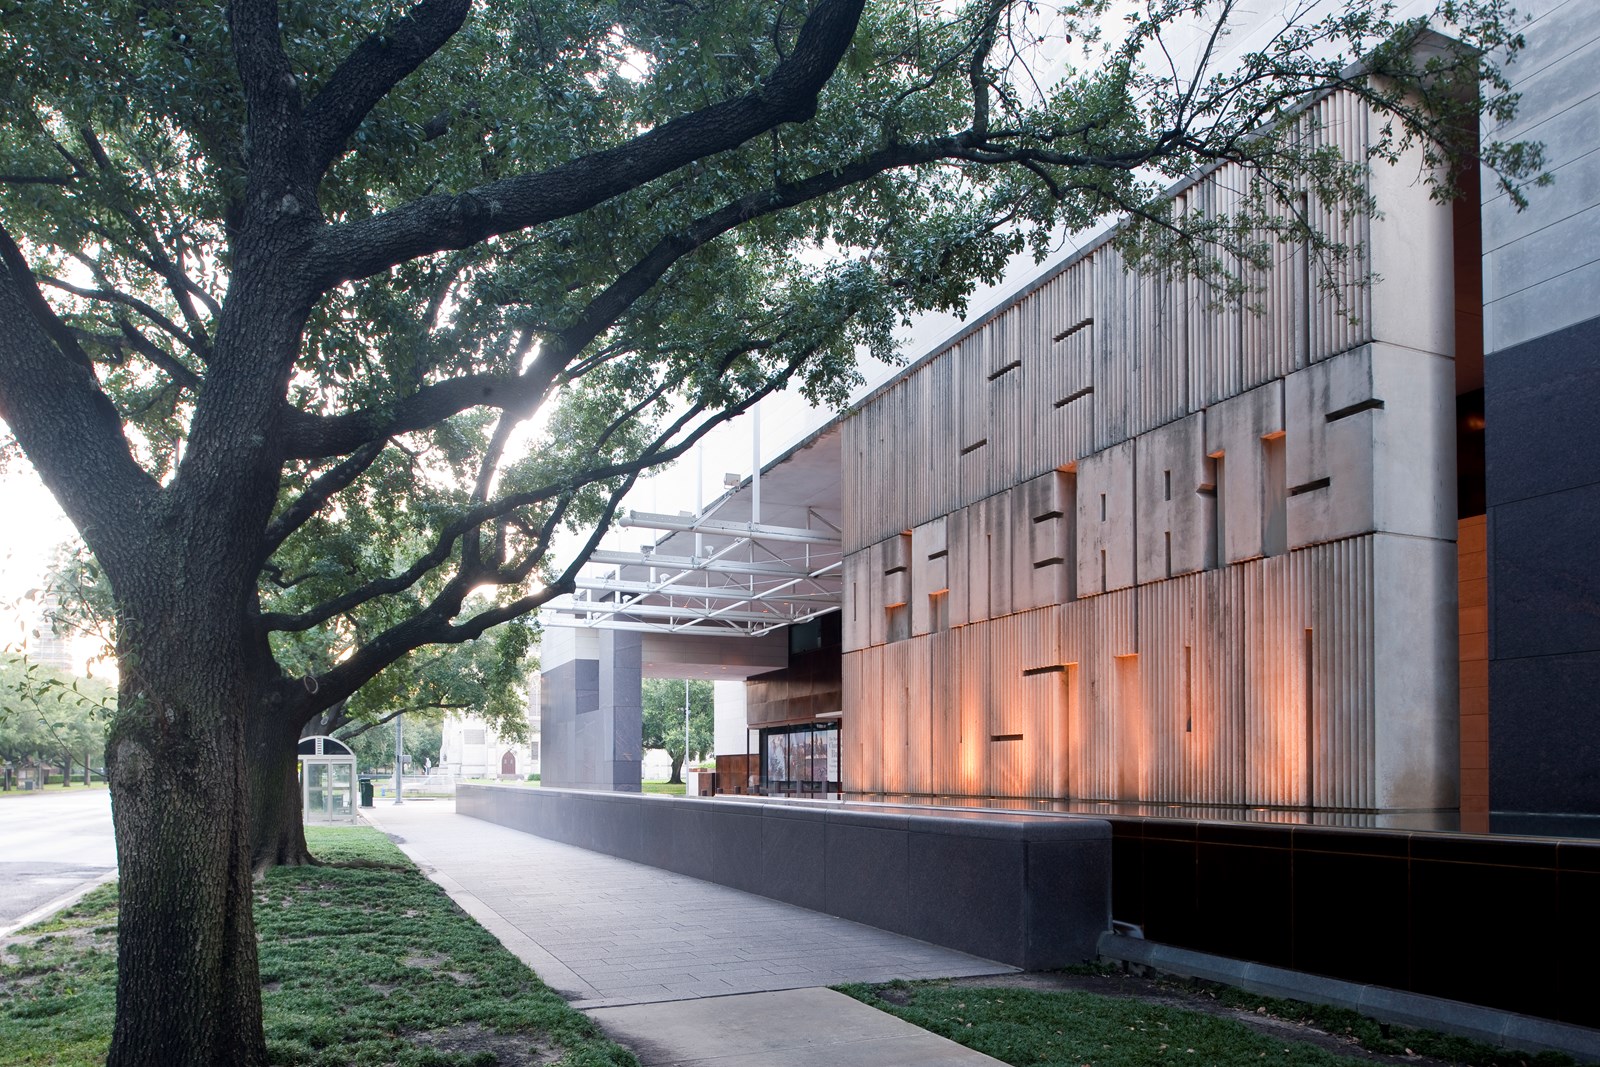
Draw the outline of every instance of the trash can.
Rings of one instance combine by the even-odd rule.
[[[359,778],[360,806],[364,808],[369,808],[373,807],[374,789],[372,779],[368,777]]]

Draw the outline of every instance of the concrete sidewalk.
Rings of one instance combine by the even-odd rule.
[[[361,810],[371,823],[399,840],[399,846],[467,911],[575,1006],[589,1011],[614,1038],[636,1049],[646,1067],[677,1065],[740,1067],[745,1064],[980,1065],[998,1062],[820,987],[842,983],[1014,973],[1014,968],[728,888],[550,841],[456,814],[451,801],[416,801]]]

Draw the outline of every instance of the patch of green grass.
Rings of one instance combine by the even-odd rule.
[[[382,834],[362,828],[307,828],[308,844],[330,866],[276,869],[255,885],[265,1026],[272,1062],[307,1067],[362,1065],[406,1067],[484,1067],[539,1049],[564,1067],[637,1067],[631,1052],[605,1039],[589,1019],[569,1006],[422,875]],[[0,1067],[81,1067],[103,1062],[111,1030],[115,980],[114,887],[102,887],[46,927],[31,928],[0,957]]]
[[[1349,1009],[1260,996],[1224,986],[1216,992],[1218,1000],[1226,1005],[1288,1021],[1308,1024],[1326,1032],[1350,1037],[1364,1048],[1381,1054],[1402,1056],[1415,1054],[1463,1064],[1526,1064],[1538,1067],[1568,1067],[1576,1062],[1569,1056],[1558,1052],[1517,1053],[1459,1036],[1383,1023]]]
[[[686,794],[686,785],[682,783],[656,782],[647,781],[641,784],[642,792],[651,794],[674,795],[682,796]]]
[[[1009,1064],[1045,1067],[1244,1067],[1258,1065],[1302,1067],[1353,1067],[1370,1061],[1338,1055],[1316,1045],[1260,1032],[1236,1020],[1130,998],[1116,998],[1075,991],[1045,991],[899,982],[876,986],[854,985],[837,987],[852,997]],[[1474,1051],[1485,1058],[1461,1058],[1453,1062],[1481,1066],[1560,1062],[1476,1044]]]

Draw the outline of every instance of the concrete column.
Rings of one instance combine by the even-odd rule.
[[[544,631],[541,643],[541,783],[561,787],[592,787],[597,781],[592,750],[593,726],[598,707],[599,671],[597,635],[593,631],[551,626]]]
[[[599,635],[597,751],[604,756],[597,763],[598,780],[593,787],[637,793],[641,790],[642,728],[642,637],[637,631],[602,630]]]

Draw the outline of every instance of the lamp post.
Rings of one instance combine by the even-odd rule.
[[[395,805],[403,804],[403,782],[402,778],[403,756],[403,715],[397,715],[394,720],[395,730]]]
[[[681,770],[685,783],[687,782],[687,762],[690,750],[689,746],[690,726],[690,684],[687,677],[684,681],[684,713],[685,717],[684,736],[684,756]]]

